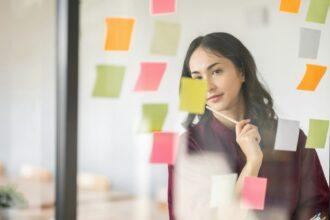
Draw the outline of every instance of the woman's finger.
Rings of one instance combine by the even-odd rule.
[[[247,132],[252,129],[254,129],[254,126],[251,124],[246,124],[241,131],[239,135],[239,136],[243,135]]]
[[[259,132],[257,132],[258,138],[258,143],[262,142],[261,141],[261,137]]]
[[[236,135],[239,135],[241,132],[243,128],[246,124],[250,122],[250,119],[244,119],[246,120],[242,120],[237,123],[235,127],[236,133]]]

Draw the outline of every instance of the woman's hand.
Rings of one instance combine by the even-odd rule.
[[[235,128],[236,132],[236,141],[245,155],[246,159],[246,163],[241,172],[238,178],[235,189],[236,194],[237,198],[241,198],[241,193],[244,183],[245,177],[250,176],[258,176],[259,171],[262,163],[263,155],[259,145],[261,138],[257,127],[249,123],[251,119],[246,119],[248,120],[243,120],[237,123]]]
[[[245,155],[246,156],[247,164],[257,165],[261,165],[262,160],[263,158],[263,154],[260,148],[259,144],[261,140],[261,138],[257,127],[251,124],[249,124],[250,120],[251,119],[247,119],[241,121],[237,123],[235,128],[236,132],[236,141]]]

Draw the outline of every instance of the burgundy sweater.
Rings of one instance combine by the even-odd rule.
[[[260,211],[255,211],[256,216],[260,219],[265,219],[262,214],[269,209],[276,207],[285,209],[288,213],[290,219],[295,219],[300,220],[309,219],[321,211],[323,216],[328,216],[329,210],[329,188],[322,169],[319,159],[315,150],[305,148],[306,137],[302,130],[300,130],[297,148],[296,152],[274,150],[273,147],[266,146],[262,148],[264,156],[262,164],[258,176],[267,178],[267,186],[265,204],[265,209]],[[225,154],[232,172],[240,174],[245,164],[245,157],[239,146],[236,142],[236,136],[235,131],[226,127],[212,115],[206,122],[194,126],[188,129],[181,137],[187,139],[187,149],[190,151],[213,151],[220,152]],[[168,168],[169,175],[168,182],[168,200],[170,220],[175,220],[174,206],[175,202],[175,191],[174,181],[175,175],[174,168],[171,164]],[[213,149],[209,148],[214,145]]]

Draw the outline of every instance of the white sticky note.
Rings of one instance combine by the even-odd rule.
[[[296,151],[299,135],[299,121],[294,120],[280,119],[279,118],[278,122],[276,135],[274,148],[277,150],[294,151]]]
[[[213,207],[217,207],[221,205],[227,205],[231,203],[233,199],[234,195],[234,192],[237,179],[237,174],[235,173],[231,173],[233,174],[217,175],[212,176],[211,185],[210,206]]]

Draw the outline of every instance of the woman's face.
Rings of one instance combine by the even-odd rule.
[[[238,106],[241,96],[241,86],[244,81],[244,77],[240,71],[234,65],[231,60],[220,55],[216,55],[213,53],[203,48],[199,47],[193,53],[190,59],[189,64],[191,74],[192,78],[197,79],[202,79],[207,81],[207,87],[206,104],[212,108],[218,111],[229,111],[234,108]]]

